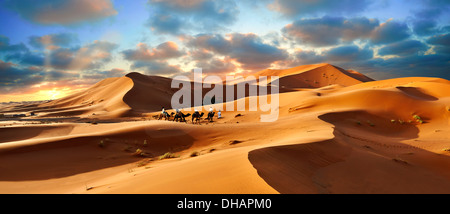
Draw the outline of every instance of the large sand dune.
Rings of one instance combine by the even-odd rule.
[[[450,82],[444,79],[415,77],[375,81],[355,71],[350,71],[327,64],[316,64],[281,70],[263,70],[256,75],[280,75],[279,116],[277,121],[270,123],[259,122],[262,111],[223,111],[221,120],[216,117],[212,123],[202,120],[201,125],[160,120],[156,120],[151,116],[158,115],[161,106],[170,106],[170,98],[176,90],[170,88],[170,79],[131,73],[124,77],[107,79],[78,94],[36,106],[9,108],[2,112],[25,111],[35,111],[39,115],[18,121],[4,120],[0,125],[0,193],[450,193]],[[174,155],[170,158],[161,158],[168,153]],[[184,110],[192,114],[193,108]],[[87,121],[95,121],[98,123],[83,123]],[[249,101],[249,96],[241,99]]]

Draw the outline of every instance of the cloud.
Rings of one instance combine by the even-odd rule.
[[[143,43],[137,44],[136,49],[131,49],[125,50],[121,52],[125,59],[132,62],[131,69],[134,70],[142,71],[147,74],[154,75],[172,75],[182,71],[179,66],[173,65],[168,64],[167,60],[171,59],[175,59],[184,55],[184,51],[180,50],[178,46],[175,42],[169,41],[160,44],[155,48],[150,48],[147,44]]]
[[[196,49],[187,53],[194,61],[201,61],[208,60],[214,57],[214,53],[205,49]]]
[[[437,23],[435,20],[427,19],[418,19],[420,20],[416,20],[412,23],[413,27],[413,30],[416,35],[423,36],[428,36],[433,34],[437,31],[439,31],[439,29],[437,27]]]
[[[58,82],[64,80],[70,80],[77,77],[79,75],[71,73],[62,71],[45,71],[40,67],[31,66],[29,67],[23,67],[19,65],[9,62],[5,62],[0,59],[0,93],[5,94],[14,94],[32,90],[33,86],[41,84],[45,82]]]
[[[164,61],[137,61],[132,64],[130,68],[133,70],[140,71],[148,75],[166,75],[170,76],[181,73],[183,71],[182,70],[179,66],[175,65],[171,65]]]
[[[378,54],[383,56],[388,55],[397,55],[402,56],[416,54],[422,53],[422,54],[428,50],[428,46],[425,44],[419,41],[415,40],[406,40],[408,41],[404,41],[395,43],[382,47],[378,52]]]
[[[360,13],[367,9],[373,2],[372,0],[338,0],[340,1],[332,0],[313,0],[315,1],[307,0],[276,0],[267,6],[271,10],[278,12],[288,17],[293,17],[313,15],[334,14],[334,15],[351,14],[355,14]]]
[[[116,44],[104,41],[95,41],[80,47],[76,47],[64,48],[55,46],[52,49],[45,52],[27,51],[12,53],[5,56],[6,60],[18,63],[25,66],[44,66],[49,69],[66,70],[79,70],[77,71],[99,68],[105,63],[110,61],[112,58],[112,51],[119,47]]]
[[[418,19],[431,19],[433,20],[440,17],[443,13],[450,9],[450,1],[446,0],[414,0],[416,1],[411,1],[412,4],[418,5],[419,10],[413,10],[414,17]]]
[[[368,48],[361,48],[355,45],[349,45],[345,46],[341,46],[327,50],[324,54],[327,59],[335,62],[348,61],[352,62],[353,61],[361,61],[371,59],[373,56],[373,50]]]
[[[311,50],[304,50],[298,49],[300,50],[296,50],[292,57],[293,57],[292,61],[288,63],[287,62],[287,67],[293,67],[301,65],[314,64],[325,62],[327,61],[326,57],[320,54],[315,51]]]
[[[234,64],[232,58],[224,56],[220,56],[212,51],[202,48],[194,48],[193,50],[188,52],[188,60],[195,62],[195,67],[203,69],[203,73],[209,74],[213,73],[216,75],[225,75],[232,72],[235,72],[238,67]],[[215,46],[211,46],[211,48],[213,47]]]
[[[52,34],[41,36],[30,36],[29,39],[29,43],[32,47],[40,49],[46,48],[49,49],[53,49],[59,47],[68,47],[73,45],[78,39],[76,34],[68,33],[59,33],[57,34]]]
[[[142,61],[163,60],[173,58],[177,58],[183,54],[183,51],[179,50],[178,45],[174,42],[170,41],[162,43],[155,48],[150,49],[147,44],[143,43],[139,43],[137,46],[137,49],[132,49],[126,50],[122,52],[125,58],[125,59],[135,61]]]
[[[370,38],[372,43],[377,45],[382,44],[387,44],[395,42],[401,41],[410,37],[410,34],[409,29],[406,23],[399,22],[390,20],[386,22],[379,25],[372,33]]]
[[[28,68],[24,69],[18,68],[17,65],[10,62],[5,62],[0,59],[0,92],[7,93],[12,90],[16,88],[25,86],[30,84],[34,84],[42,81],[42,77],[40,75],[40,70],[37,71],[33,69]]]
[[[232,51],[231,42],[231,41],[227,39],[223,36],[219,34],[199,34],[195,36],[189,36],[185,39],[187,40],[186,44],[188,47],[199,48],[200,48],[221,54],[227,54],[231,52]]]
[[[447,34],[442,34],[433,36],[428,39],[427,42],[430,44],[435,45],[446,46],[450,46],[450,33],[445,33]]]
[[[228,58],[222,59],[215,57],[214,57],[209,60],[199,61],[196,63],[196,67],[201,68],[202,68],[203,72],[207,74],[209,74],[213,73],[217,75],[221,75],[219,74],[225,75],[232,72],[235,72],[237,68],[232,62],[233,61]]]
[[[370,37],[370,35],[379,25],[378,20],[365,18],[364,17],[347,19],[342,17],[330,17],[326,16],[321,18],[301,19],[285,26],[282,30],[283,35],[300,43],[317,47],[335,45],[341,42],[349,42],[358,39],[364,39]]]
[[[352,43],[356,40],[360,40],[369,41],[373,44],[378,45],[387,44],[404,40],[410,37],[409,29],[406,23],[389,20],[381,25],[377,19],[370,19],[363,17],[354,18],[334,17],[325,16],[320,18],[300,19],[283,27],[281,31],[286,38],[296,41],[297,43],[315,47],[320,47],[331,46],[346,43]]]
[[[41,54],[37,53],[31,52],[26,45],[22,43],[18,44],[11,45],[9,42],[10,40],[8,37],[0,35],[0,57],[2,57],[8,61],[14,61],[14,62],[26,65],[36,65],[40,66],[44,64],[44,58]]]
[[[445,33],[447,34],[442,34],[433,36],[428,39],[427,42],[428,43],[435,46],[434,47],[435,52],[442,54],[450,55],[450,33]]]
[[[191,1],[179,0],[172,1],[150,0],[148,3],[151,9],[148,22],[148,26],[157,33],[177,35],[193,30],[202,31],[208,31],[221,29],[233,23],[237,20],[237,15],[239,11],[236,4],[233,0],[216,1],[212,0],[195,0]]]
[[[448,69],[450,65],[450,58],[448,55],[436,54],[431,54],[427,55],[410,55],[403,57],[397,57],[384,59],[378,58],[357,64],[349,65],[343,65],[349,68],[354,68],[358,70],[369,72],[373,73],[372,77],[379,78],[378,76],[384,76],[383,79],[397,77],[412,77],[416,76],[431,77],[435,77],[444,78],[450,80],[450,73]]]
[[[102,71],[97,70],[93,71],[85,72],[82,73],[82,77],[80,78],[92,80],[95,82],[108,78],[115,77],[121,77],[125,75],[126,75],[126,71],[124,69],[118,68],[112,68],[114,69],[106,70],[100,70]]]
[[[14,53],[28,51],[28,48],[22,43],[14,45],[12,45],[10,44],[10,40],[8,37],[1,35],[0,36],[0,54],[5,53]]]
[[[330,48],[319,53],[313,50],[297,50],[294,54],[292,59],[291,57],[291,62],[287,64],[289,67],[308,64],[314,64],[326,62],[331,63],[345,63],[349,62],[353,63],[357,62],[366,61],[372,59],[374,55],[373,50],[368,47],[361,48],[356,45],[345,45],[331,48]]]
[[[53,68],[59,69],[74,70],[87,70],[91,69],[100,68],[104,63],[109,62],[112,58],[112,51],[116,49],[119,45],[109,42],[96,40],[92,43],[90,43],[78,48],[59,48],[51,51],[49,56],[50,62],[49,66]]]
[[[183,28],[185,24],[180,17],[172,15],[166,14],[155,14],[149,19],[148,24],[151,28],[152,30],[157,32],[161,34],[170,34],[177,35],[182,33],[182,28]]]
[[[113,4],[110,0],[44,0],[37,2],[33,0],[5,0],[4,5],[8,8],[18,13],[23,18],[35,23],[47,25],[57,24],[66,25],[79,23],[89,21],[99,20],[108,17],[116,15],[117,11],[114,9]]]
[[[429,36],[438,33],[444,33],[442,28],[446,26],[440,26],[438,21],[443,14],[450,9],[450,1],[446,0],[425,0],[417,1],[417,0],[411,3],[418,5],[420,9],[412,11],[412,26],[415,34],[421,36]]]
[[[0,60],[0,94],[5,98],[18,95],[28,94],[36,99],[36,95],[40,93],[40,91],[47,90],[59,91],[64,90],[64,94],[70,92],[88,87],[93,84],[106,78],[124,76],[126,72],[124,69],[116,68],[105,70],[86,70],[73,72],[66,70],[48,70],[41,66],[25,66]],[[43,97],[40,94],[38,99],[51,99],[51,97]]]
[[[268,68],[273,63],[287,59],[288,55],[287,51],[276,46],[265,43],[258,35],[251,33],[247,34],[235,33],[233,34],[228,34],[226,38],[217,34],[200,34],[196,36],[188,37],[186,40],[187,47],[196,50],[209,51],[219,55],[225,56],[239,63],[241,68],[245,70],[254,70]]]
[[[261,69],[269,67],[271,63],[285,59],[289,56],[286,50],[265,43],[255,34],[242,34],[236,33],[231,35],[231,39],[232,51],[229,56],[239,62],[242,66],[242,68],[249,70]]]
[[[45,64],[45,57],[44,55],[40,53],[36,53],[28,51],[24,52],[18,52],[6,55],[5,59],[9,61],[13,61],[18,63],[22,65],[35,66],[44,66]]]

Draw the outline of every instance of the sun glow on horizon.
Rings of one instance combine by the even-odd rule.
[[[37,101],[54,100],[62,98],[81,91],[87,89],[85,88],[76,88],[76,89],[68,87],[53,87],[55,88],[48,89],[44,89],[32,92],[26,93],[10,94],[0,95],[0,103],[3,102],[16,102]]]

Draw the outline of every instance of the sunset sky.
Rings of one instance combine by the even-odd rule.
[[[197,67],[203,68],[203,73],[221,75],[257,71],[268,68],[284,68],[326,62],[347,69],[354,69],[375,79],[382,79],[411,76],[429,76],[450,79],[450,0],[261,0],[257,1],[243,0],[175,0],[171,1],[155,0],[0,0],[0,102],[56,99],[84,89],[105,78],[122,76],[130,72],[171,77],[188,72]]]

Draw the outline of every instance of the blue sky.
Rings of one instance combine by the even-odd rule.
[[[284,68],[326,62],[348,69],[353,69],[376,79],[415,76],[429,76],[450,79],[450,0],[262,0],[258,1],[244,0],[175,0],[171,1],[153,0],[40,0],[0,0],[0,102],[30,100],[55,99],[84,89],[105,78],[122,76],[130,72],[139,72],[149,75],[160,75],[169,77],[189,72],[196,67],[202,67],[205,74],[223,75],[258,71],[267,68]]]

